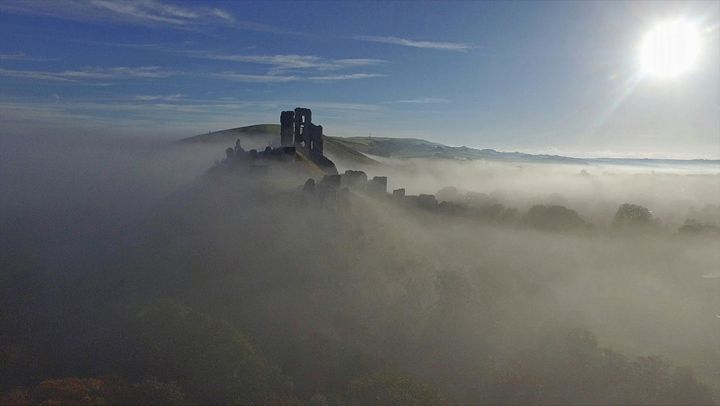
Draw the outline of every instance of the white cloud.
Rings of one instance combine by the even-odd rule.
[[[353,103],[327,102],[298,101],[297,101],[295,102],[284,103],[284,105],[301,105],[312,106],[313,108],[346,111],[350,111],[373,112],[382,110],[379,106],[371,104]]]
[[[181,6],[171,4],[158,0],[130,0],[124,1],[102,0],[6,0],[0,3],[0,10],[7,12],[38,15],[86,21],[117,21],[138,24],[162,24],[174,26],[183,26],[223,22],[228,23],[234,22],[234,17],[228,12],[219,8],[201,7],[188,7],[191,3]]]
[[[140,101],[174,101],[179,100],[185,97],[183,94],[179,94],[165,95],[139,95],[135,96],[135,100]]]
[[[198,18],[197,13],[187,12],[183,12],[183,9],[171,7],[153,1],[133,2],[119,2],[104,0],[91,0],[91,4],[101,9],[107,10],[125,18],[140,20],[182,25],[187,24]]]
[[[102,84],[107,85],[106,81],[102,83],[94,82],[100,80],[139,79],[153,79],[169,77],[181,73],[175,71],[167,70],[154,66],[144,67],[115,67],[103,68],[93,67],[80,70],[69,70],[57,72],[45,71],[13,70],[0,68],[0,76],[20,78],[32,80],[66,82],[79,82],[83,81],[96,85]],[[210,77],[238,82],[261,83],[281,83],[301,81],[317,81],[326,82],[365,79],[387,76],[382,74],[366,73],[354,73],[335,75],[321,75],[311,76],[264,74],[250,74],[231,72],[209,73]],[[179,98],[183,95],[157,96],[151,96],[140,95],[136,100],[156,100],[162,98],[168,99],[170,97]]]
[[[440,50],[462,52],[466,52],[472,48],[474,48],[469,44],[465,43],[413,40],[396,37],[384,36],[356,36],[355,39],[365,41],[390,44],[418,48],[422,48]]]
[[[309,80],[322,81],[336,81],[353,80],[371,78],[381,77],[385,77],[387,75],[381,74],[357,73],[352,74],[336,75],[318,76],[310,77]]]
[[[0,76],[20,78],[24,79],[39,80],[62,81],[73,81],[70,79],[62,76],[51,72],[31,71],[11,70],[0,68]]]
[[[387,76],[382,74],[358,73],[335,75],[306,76],[288,75],[275,75],[269,74],[265,75],[245,74],[230,72],[211,74],[211,76],[216,78],[239,82],[262,83],[281,83],[301,81],[319,81],[326,82],[363,79],[381,77]]]
[[[281,54],[271,55],[252,55],[224,54],[202,51],[186,51],[182,54],[197,58],[230,61],[262,65],[267,65],[271,67],[266,74],[250,74],[230,72],[226,72],[211,74],[213,77],[240,82],[263,83],[281,83],[308,80],[326,82],[364,79],[387,76],[383,74],[358,72],[354,73],[327,75],[318,73],[371,66],[386,63],[386,60],[367,58],[351,58],[333,59],[310,55]],[[315,75],[299,73],[313,71]]]
[[[193,57],[206,59],[230,61],[264,65],[268,65],[272,67],[270,73],[279,73],[290,70],[336,70],[350,68],[370,66],[386,63],[387,61],[379,59],[363,58],[332,59],[311,55],[279,54],[273,55],[252,55],[230,54],[222,54],[204,51],[185,51],[184,54]]]
[[[234,17],[230,13],[220,9],[215,8],[211,10],[212,14],[218,17],[226,20],[230,22],[234,22],[235,21]]]
[[[342,117],[344,122],[347,117],[362,114],[378,114],[381,110],[380,106],[368,104],[305,100],[254,100],[250,101],[238,99],[194,99],[184,97],[169,101],[157,99],[138,103],[137,99],[51,99],[0,99],[0,131],[26,131],[39,128],[58,128],[77,129],[89,125],[99,128],[110,126],[115,129],[123,128],[134,134],[149,132],[156,136],[158,132],[190,135],[206,131],[211,128],[219,129],[260,122],[275,122],[277,111],[298,106],[308,106],[325,111],[325,116],[331,116],[330,111]]]
[[[154,78],[162,78],[170,76],[175,72],[167,71],[155,66],[146,66],[144,67],[119,67],[101,68],[93,67],[80,70],[68,70],[59,72],[39,71],[18,70],[0,69],[0,76],[12,77],[35,80],[60,81],[102,80],[115,79],[143,78],[147,79]]]
[[[30,61],[50,61],[56,59],[46,58],[34,57],[26,55],[27,54],[20,52],[9,54],[0,54],[0,60],[7,60]]]
[[[222,73],[211,74],[212,77],[233,81],[257,83],[280,83],[293,81],[301,79],[296,76],[268,75],[264,75],[242,74],[230,72],[224,72]]]
[[[449,103],[450,100],[443,98],[425,97],[421,97],[423,98],[396,100],[395,103],[418,104],[428,104],[445,103]]]

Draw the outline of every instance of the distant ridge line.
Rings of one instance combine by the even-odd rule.
[[[504,152],[493,149],[481,149],[463,146],[451,146],[418,138],[405,138],[357,136],[347,137],[324,136],[330,151],[345,157],[352,156],[352,159],[361,161],[365,164],[375,164],[379,163],[366,155],[390,158],[436,158],[538,163],[558,163],[584,165],[597,164],[633,165],[638,166],[681,164],[688,165],[717,165],[720,171],[720,159],[621,158],[579,158],[561,155],[541,154],[532,154],[520,152]],[[215,131],[178,140],[183,143],[222,143],[233,142],[239,137],[278,137],[280,133],[280,124],[257,124]]]

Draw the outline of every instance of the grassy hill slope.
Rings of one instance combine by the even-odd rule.
[[[558,155],[532,154],[517,152],[503,152],[492,149],[479,149],[462,146],[450,146],[421,139],[380,137],[338,137],[324,136],[326,155],[340,163],[365,166],[379,163],[366,155],[399,158],[424,158],[481,160],[530,163],[553,163],[582,165],[595,164],[646,166],[656,167],[686,165],[693,167],[700,165],[719,166],[720,161],[716,160],[634,159],[602,158],[576,158]],[[280,124],[259,124],[203,134],[181,140],[181,142],[196,143],[221,143],[227,146],[232,146],[237,138],[241,138],[245,148],[263,148],[267,145],[277,146],[279,142]]]
[[[280,125],[276,124],[259,124],[212,132],[191,137],[180,140],[180,142],[189,143],[222,144],[226,146],[232,146],[239,137],[243,145],[250,144],[245,148],[258,148],[266,145],[279,146],[280,130]],[[361,152],[346,143],[343,138],[327,136],[324,136],[324,145],[325,153],[332,159],[341,162],[359,165],[373,165],[378,163],[376,161],[366,156]]]
[[[211,132],[183,139],[179,142],[194,143],[234,143],[237,138],[254,137],[271,137],[269,136],[279,137],[280,133],[280,125],[274,124],[257,124],[259,125],[254,125],[229,129]]]

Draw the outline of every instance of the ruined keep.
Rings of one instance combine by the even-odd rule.
[[[289,147],[293,146],[294,132],[294,111],[283,111],[280,118],[281,124],[281,147]]]
[[[302,146],[310,152],[317,155],[323,155],[323,127],[312,123],[312,113],[310,109],[306,108],[297,108],[293,111],[283,111],[280,118],[281,124],[281,146]]]

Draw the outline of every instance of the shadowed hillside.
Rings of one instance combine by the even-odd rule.
[[[259,124],[211,132],[187,138],[181,140],[181,142],[194,143],[234,143],[238,137],[271,138],[276,139],[280,133],[280,126],[276,124]]]
[[[239,137],[245,147],[259,149],[263,148],[267,145],[278,146],[280,138],[280,125],[276,124],[259,124],[212,132],[183,139],[179,142],[186,143],[193,143],[216,144],[232,145]],[[377,164],[377,161],[367,157],[363,153],[349,145],[342,138],[323,135],[325,152],[332,160],[336,160],[340,163],[365,166]]]

